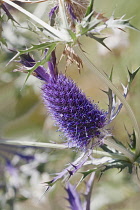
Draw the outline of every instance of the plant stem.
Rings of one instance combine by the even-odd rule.
[[[119,154],[115,153],[110,153],[103,151],[97,150],[93,150],[93,154],[97,155],[98,156],[99,155],[101,157],[109,157],[115,160],[117,159],[118,161],[118,159],[121,160],[125,160],[129,157],[127,157],[123,154],[117,153]],[[111,145],[110,147],[112,148]]]
[[[25,141],[9,140],[0,140],[0,144],[9,145],[21,146],[25,146],[41,148],[59,149],[69,149],[71,148],[67,148],[69,147],[63,144],[48,143],[40,142]],[[134,159],[134,155],[129,151],[125,149],[125,148],[120,145],[116,144],[115,142],[110,139],[106,139],[105,141],[104,139],[104,143],[110,147],[115,149],[122,153],[128,158],[132,161]],[[115,154],[111,154],[103,151],[96,150],[93,150],[93,153],[97,155],[105,156],[115,158],[116,156],[117,160],[119,157],[122,158],[122,156],[118,154],[119,155]]]
[[[136,138],[136,156],[140,154],[140,130],[135,116],[130,106],[123,95],[120,92],[107,77],[103,71],[98,70],[96,66],[89,60],[77,44],[74,48],[75,51],[78,56],[82,59],[85,64],[90,70],[94,71],[95,74],[110,88],[117,96],[123,104],[126,109],[131,120],[133,124],[134,130],[135,128]]]
[[[0,140],[0,144],[15,145],[25,146],[38,147],[46,148],[59,149],[65,149],[69,148],[67,146],[63,144],[47,143],[40,142],[24,141],[8,140]]]
[[[63,28],[65,29],[69,29],[69,26],[66,15],[65,8],[64,0],[58,0],[59,4],[59,12],[61,19]]]
[[[61,20],[61,24],[62,24],[60,27],[62,32],[64,32],[64,33],[67,38],[66,39],[70,41],[71,39],[70,35],[68,31],[68,29],[70,29],[67,19],[65,8],[65,5],[64,0],[58,0],[59,6],[59,12]]]
[[[120,152],[125,155],[125,157],[129,158],[130,161],[134,162],[134,158],[135,160],[134,155],[132,152],[128,150],[124,147],[122,145],[118,144],[114,141],[113,140],[108,138],[109,139],[104,139],[104,144],[105,144],[111,148],[112,148]]]
[[[0,40],[2,37],[2,19],[0,22]],[[0,10],[0,19],[1,17],[1,8]],[[1,2],[0,5],[1,7]]]

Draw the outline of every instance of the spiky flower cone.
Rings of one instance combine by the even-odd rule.
[[[63,132],[67,139],[69,147],[73,147],[77,148],[81,150],[86,150],[88,147],[88,145],[93,146],[98,142],[95,141],[96,137],[99,141],[99,145],[101,142],[101,136],[103,136],[101,133],[102,128],[106,125],[106,119],[107,113],[102,110],[98,108],[97,104],[93,104],[90,100],[86,98],[85,94],[79,89],[73,81],[62,74],[58,74],[55,63],[55,57],[48,63],[50,74],[46,73],[44,78],[44,73],[41,72],[43,68],[39,67],[34,71],[38,77],[46,81],[42,88],[42,95],[45,105],[61,131]]]
[[[63,74],[59,74],[57,79],[51,78],[48,83],[43,85],[42,92],[44,103],[53,117],[62,132],[64,133],[68,140],[69,146],[75,147],[81,149],[86,149],[92,138],[100,136],[100,129],[104,127],[106,120],[106,114],[98,108],[96,104],[92,104],[81,91],[76,85],[73,81],[67,78]]]

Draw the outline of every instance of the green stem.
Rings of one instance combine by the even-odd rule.
[[[70,29],[67,18],[65,9],[65,5],[64,0],[58,0],[59,6],[59,13],[61,20],[61,25],[62,23],[61,27],[60,25],[62,33],[64,30],[64,33],[67,38],[66,39],[70,41],[72,41],[71,38],[71,37],[68,31]]]
[[[117,153],[119,154],[115,153],[117,154],[113,153],[109,153],[104,151],[97,150],[93,150],[93,154],[99,156],[97,155],[105,157],[112,157],[110,158],[117,160],[115,159],[119,160],[117,159],[121,160],[125,160],[129,157],[124,156],[124,154]]]
[[[16,145],[17,147],[17,145],[24,146],[39,147],[44,148],[59,149],[65,149],[69,148],[65,145],[61,144],[46,143],[40,142],[24,141],[8,140],[0,140],[0,144],[12,145]]]
[[[65,8],[64,0],[58,0],[59,4],[59,12],[61,19],[63,28],[68,29],[69,29],[69,25],[67,20]]]
[[[23,146],[27,146],[41,148],[59,149],[69,149],[66,145],[62,144],[49,143],[39,142],[25,141],[9,140],[0,140],[0,144],[8,145]],[[104,139],[104,143],[110,147],[115,149],[119,151],[124,154],[125,154],[125,157],[127,157],[131,160],[135,159],[134,158],[134,155],[129,151],[124,148],[120,145],[117,144],[111,140],[106,139],[105,141]],[[122,158],[120,159],[125,158],[119,154],[118,155],[116,154],[110,154],[106,152],[97,150],[93,150],[93,154],[99,155],[102,156],[110,157],[115,158]]]
[[[132,121],[134,129],[135,129],[136,137],[136,156],[140,154],[140,130],[137,121],[133,112],[130,106],[124,97],[120,92],[107,77],[103,71],[98,70],[96,66],[89,60],[77,44],[74,48],[74,49],[78,56],[82,59],[85,64],[90,70],[94,71],[95,74],[110,88],[117,96],[123,104],[127,111],[129,116]]]

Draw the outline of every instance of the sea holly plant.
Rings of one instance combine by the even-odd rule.
[[[48,182],[49,187],[53,185],[57,180],[66,176],[70,177],[76,173],[86,162],[91,157],[93,152],[93,148],[100,147],[104,150],[108,152],[112,155],[117,155],[116,161],[120,160],[120,155],[117,154],[117,150],[122,153],[122,160],[126,163],[125,168],[128,163],[133,167],[132,163],[130,162],[134,160],[134,154],[130,151],[120,142],[115,140],[111,133],[107,128],[107,127],[118,114],[122,108],[122,104],[120,101],[116,102],[116,97],[110,89],[106,93],[109,99],[109,103],[108,110],[106,111],[99,109],[98,105],[90,101],[82,92],[71,79],[68,78],[58,70],[56,63],[56,58],[54,50],[51,55],[50,61],[48,61],[48,69],[46,69],[42,66],[40,66],[34,70],[33,75],[39,79],[45,82],[42,87],[42,96],[44,103],[59,129],[63,133],[67,140],[65,144],[68,148],[75,148],[77,151],[82,152],[81,156],[61,172],[56,174],[53,180]],[[36,63],[34,59],[28,54],[19,56],[21,57],[20,63],[25,66],[24,69],[31,67]],[[132,81],[134,75],[130,74],[130,78],[127,87],[124,87],[124,97],[126,97],[128,93],[129,87]],[[111,147],[116,150],[111,152],[110,148]],[[138,72],[139,68],[134,73]]]
[[[139,169],[140,157],[140,130],[135,116],[130,106],[127,101],[127,97],[132,83],[140,68],[139,66],[135,71],[128,70],[128,82],[126,86],[122,84],[123,90],[122,94],[113,83],[113,70],[109,77],[104,71],[100,70],[88,59],[80,41],[82,36],[85,36],[95,40],[109,50],[111,50],[105,43],[106,36],[104,34],[106,29],[115,29],[124,31],[128,28],[138,31],[140,31],[130,23],[131,18],[126,20],[124,16],[115,19],[113,14],[109,19],[94,9],[94,0],[85,1],[74,0],[62,0],[54,1],[53,5],[48,15],[49,21],[45,22],[19,5],[9,0],[2,0],[1,7],[12,22],[20,28],[20,24],[15,19],[14,14],[10,14],[6,6],[9,5],[20,12],[37,24],[35,29],[39,34],[39,41],[35,44],[31,44],[24,49],[13,49],[16,54],[9,62],[16,61],[21,64],[20,68],[13,70],[15,71],[27,73],[27,75],[24,86],[31,75],[42,81],[41,94],[44,104],[59,129],[63,134],[66,139],[63,144],[11,141],[5,140],[1,143],[15,145],[45,147],[60,149],[71,149],[77,152],[77,158],[60,172],[56,174],[52,180],[46,182],[47,186],[47,190],[61,179],[67,180],[75,174],[80,169],[85,165],[89,165],[90,170],[82,172],[82,181],[90,174],[99,171],[102,173],[111,168],[117,168],[122,171],[126,167],[131,174],[134,169]],[[77,70],[82,71],[83,63],[108,87],[108,91],[104,91],[108,97],[108,110],[102,110],[97,103],[91,101],[82,91],[71,78],[62,73],[64,69],[65,71],[74,61],[77,65]],[[112,135],[110,124],[120,112],[123,105],[126,110],[132,122],[133,130],[132,134],[127,131],[129,143],[127,147],[121,143],[121,139],[117,139]],[[66,188],[69,196],[68,200],[71,201],[71,197],[78,196],[69,183]],[[59,69],[59,64],[64,55],[66,58],[66,64],[63,70]],[[60,45],[63,46],[63,52],[61,57],[57,57],[56,51]],[[40,50],[44,56],[36,61],[31,54],[35,53],[39,55]],[[20,1],[31,5],[31,3],[39,3],[40,1],[26,1]],[[93,157],[95,153],[101,157],[97,159]],[[43,67],[45,63],[49,64],[47,68]],[[76,208],[71,205],[72,210]],[[79,205],[81,205],[78,198]]]

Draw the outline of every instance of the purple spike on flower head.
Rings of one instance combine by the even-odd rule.
[[[44,72],[47,76],[47,78],[44,79],[46,83],[42,86],[42,95],[44,103],[55,121],[57,125],[67,138],[68,143],[69,147],[74,147],[81,150],[86,150],[91,143],[90,148],[97,144],[94,140],[93,144],[91,139],[96,138],[100,139],[101,135],[101,129],[106,125],[107,113],[99,109],[97,105],[92,103],[89,99],[87,99],[85,95],[76,85],[73,80],[69,79],[62,73],[58,74],[55,62],[56,62],[55,58],[55,54],[53,52],[51,61],[49,63],[50,74]],[[44,67],[39,67],[34,71],[39,75],[44,71]],[[102,143],[99,141],[98,145]]]

